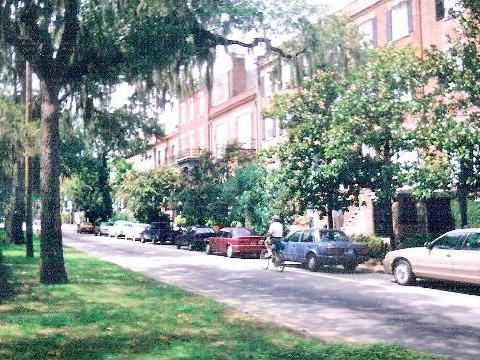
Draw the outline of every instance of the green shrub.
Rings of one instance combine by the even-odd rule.
[[[373,235],[362,235],[354,238],[354,242],[360,242],[367,243],[369,249],[368,256],[373,259],[383,259],[387,251],[387,247],[384,242],[384,239],[381,237]]]
[[[402,248],[423,247],[426,242],[430,242],[434,239],[433,235],[426,234],[424,235],[420,235],[412,237],[406,238],[400,242],[399,247],[400,248]]]
[[[480,227],[480,204],[473,200],[469,199],[468,202],[467,217],[469,226],[473,228]],[[454,200],[452,203],[452,213],[454,218],[455,228],[460,228],[460,215],[458,201]]]

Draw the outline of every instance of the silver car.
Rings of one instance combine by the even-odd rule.
[[[480,229],[464,229],[451,231],[441,236],[430,243],[426,243],[424,247],[404,249],[393,251],[387,253],[383,262],[385,273],[393,275],[397,283],[401,285],[408,285],[414,283],[417,278],[427,278],[461,282],[480,285]]]

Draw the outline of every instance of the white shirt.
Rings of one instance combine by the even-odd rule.
[[[283,225],[279,222],[272,222],[270,226],[267,234],[272,237],[283,237]]]

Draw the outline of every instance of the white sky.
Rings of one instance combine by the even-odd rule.
[[[330,12],[332,12],[336,11],[353,2],[353,0],[308,0],[309,3],[316,5],[326,5],[330,8]]]

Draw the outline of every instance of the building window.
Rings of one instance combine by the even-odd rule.
[[[215,146],[216,144],[215,150],[217,154],[223,154],[224,151],[228,142],[228,132],[227,125],[228,124],[224,123],[222,124],[218,124],[215,129]]]
[[[198,128],[198,143],[199,149],[204,150],[206,150],[206,144],[205,133],[205,129],[203,126]]]
[[[243,148],[248,149],[252,148],[252,128],[251,113],[241,115],[241,116],[237,118],[237,141],[239,145]]]
[[[444,18],[445,16],[445,7],[444,0],[435,0],[435,4],[436,20],[438,21]]]
[[[203,92],[199,92],[198,95],[197,99],[198,103],[199,115],[204,115],[205,109],[205,96]]]
[[[194,114],[194,104],[193,99],[189,99],[188,104],[188,120],[189,122],[193,120]]]
[[[264,129],[263,134],[263,138],[266,140],[270,140],[276,137],[276,122],[274,118],[264,118],[263,121]]]
[[[259,93],[260,98],[266,97],[265,96],[265,78],[262,76],[260,76],[258,81]]]
[[[413,25],[412,10],[411,1],[406,1],[408,2],[403,2],[392,8],[387,14],[387,22],[388,40],[392,41],[408,36],[413,30]]]
[[[377,22],[376,18],[373,18],[366,21],[359,25],[358,29],[360,34],[362,37],[362,42],[368,47],[373,48],[377,47]]]

